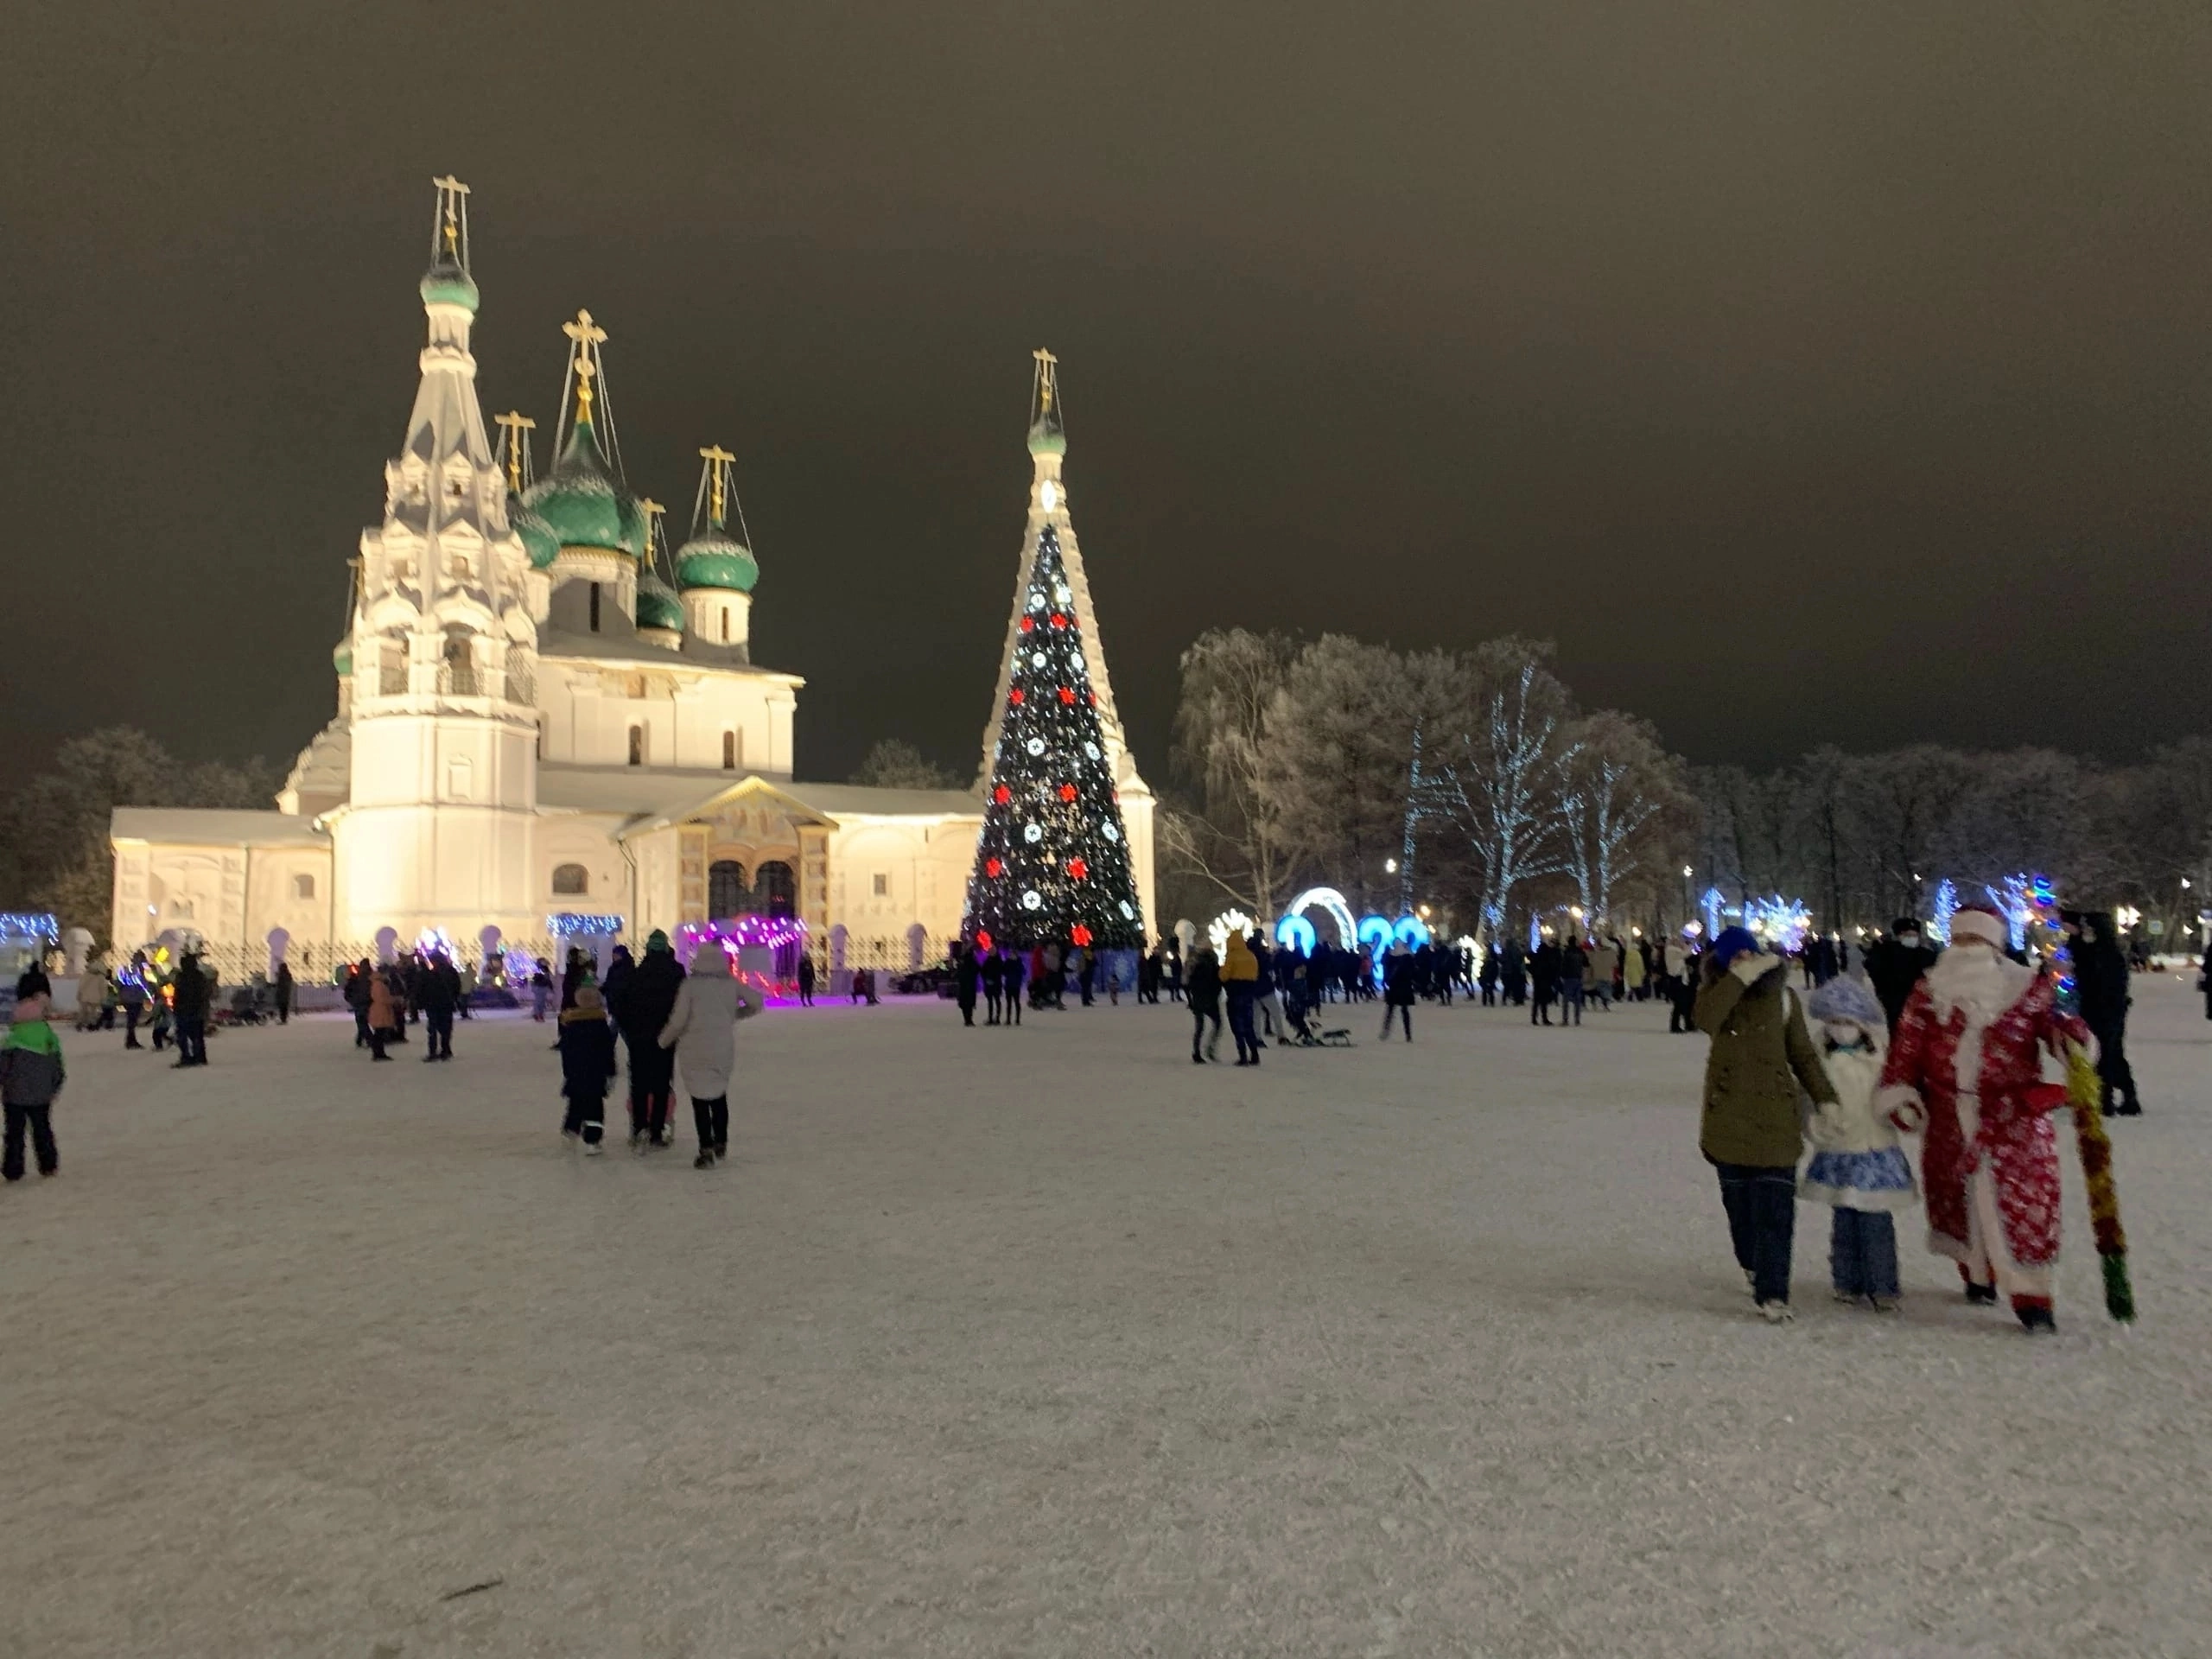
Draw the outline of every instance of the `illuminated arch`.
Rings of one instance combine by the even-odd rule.
[[[1304,912],[1319,906],[1337,926],[1339,948],[1353,949],[1359,934],[1349,906],[1339,891],[1327,887],[1318,887],[1302,893],[1291,901],[1277,930],[1277,939],[1283,939],[1283,928],[1295,919],[1304,930],[1303,937],[1309,954],[1316,937],[1310,923],[1305,920]]]

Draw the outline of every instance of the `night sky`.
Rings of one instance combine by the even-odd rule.
[[[632,487],[689,512],[702,442],[728,445],[760,563],[755,660],[802,673],[800,772],[842,777],[876,736],[902,735],[965,773],[976,761],[1022,532],[1030,350],[1061,356],[1072,501],[1122,708],[1147,772],[1163,779],[1178,652],[1203,627],[1234,623],[1452,645],[1509,630],[1554,636],[1580,696],[1647,714],[1693,760],[1775,762],[1815,744],[2049,742],[2115,756],[2212,724],[2212,12],[2197,6],[1623,6],[985,0],[669,4],[69,4],[11,9],[0,118],[6,597],[4,772],[19,774],[69,733],[130,721],[191,755],[290,754],[327,715],[351,556],[410,405],[435,173],[470,183],[483,404],[537,416],[542,470],[563,365],[559,322],[583,305],[607,327],[611,395]]]

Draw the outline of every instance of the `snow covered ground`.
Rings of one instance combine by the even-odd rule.
[[[683,1153],[583,1160],[560,1142],[549,1029],[512,1017],[462,1026],[451,1066],[368,1065],[335,1020],[218,1037],[210,1069],[182,1077],[107,1036],[67,1037],[74,1077],[58,1114],[64,1174],[0,1191],[0,1654],[10,1656],[2140,1656],[2212,1654],[2212,1024],[2171,979],[2143,986],[2133,1046],[2152,1116],[2116,1128],[2142,1325],[2125,1332],[2106,1321],[2078,1180],[2071,1180],[2057,1338],[2032,1342],[2004,1313],[1967,1307],[1910,1224],[1905,1312],[1891,1321],[1827,1301],[1824,1212],[1801,1207],[1795,1328],[1752,1318],[1694,1136],[1701,1038],[1669,1038],[1656,1007],[1595,1014],[1582,1031],[1533,1031],[1511,1012],[1418,1010],[1416,1046],[1377,1046],[1364,1009],[1352,1052],[1271,1052],[1258,1072],[1192,1066],[1181,1009],[1101,1007],[969,1032],[945,1004],[779,1010],[743,1029],[732,1166],[696,1173]]]

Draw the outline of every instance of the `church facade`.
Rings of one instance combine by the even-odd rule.
[[[472,957],[493,928],[505,948],[539,946],[581,925],[641,940],[649,931],[760,915],[796,919],[825,955],[857,940],[918,954],[958,933],[982,811],[980,790],[904,790],[801,781],[792,769],[800,677],[752,661],[749,614],[760,569],[742,529],[728,450],[705,447],[690,537],[670,552],[657,504],[629,491],[604,387],[605,331],[585,312],[566,326],[568,366],[552,468],[532,477],[527,417],[502,414],[495,445],[479,400],[470,337],[480,300],[469,268],[466,187],[441,180],[431,265],[418,287],[428,328],[403,450],[385,467],[385,515],[360,537],[349,627],[334,653],[337,712],[298,758],[270,811],[118,808],[112,821],[114,946],[189,936],[253,957],[264,945],[308,967],[441,933]],[[1033,475],[1021,569],[1052,525],[1079,594],[1087,640],[1098,639],[1060,474],[1065,440],[1048,393],[1029,431]],[[1153,798],[1128,753],[1096,643],[1092,671],[1147,919],[1152,905]]]

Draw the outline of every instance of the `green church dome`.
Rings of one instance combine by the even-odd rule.
[[[712,525],[685,543],[677,551],[676,562],[679,585],[683,588],[707,588],[751,593],[758,580],[758,565],[751,551],[721,528]]]
[[[534,510],[524,504],[519,497],[509,496],[508,512],[510,525],[522,543],[532,569],[541,570],[550,568],[560,550],[560,541],[544,518]]]
[[[1048,418],[1039,422],[1031,428],[1028,437],[1028,448],[1033,455],[1051,454],[1065,455],[1066,449],[1065,435],[1056,420]]]
[[[636,626],[640,629],[660,629],[681,633],[684,625],[684,612],[678,596],[657,575],[648,570],[640,576],[636,598]]]
[[[441,262],[430,269],[423,276],[419,286],[420,296],[425,304],[450,304],[461,307],[473,315],[479,307],[479,289],[467,272],[458,266]]]
[[[334,650],[332,656],[333,668],[340,677],[349,677],[353,671],[353,659],[349,641],[341,641]]]
[[[568,447],[548,475],[524,492],[523,505],[541,519],[559,548],[574,547],[619,551],[639,557],[644,544],[643,516],[633,499],[617,486],[588,422],[577,422]]]

